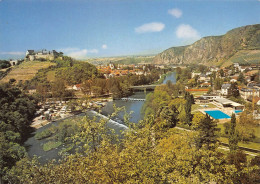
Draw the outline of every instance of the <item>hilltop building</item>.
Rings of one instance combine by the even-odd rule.
[[[48,51],[45,49],[38,51],[31,50],[27,50],[25,59],[30,61],[39,60],[53,60],[59,56],[59,53],[54,50],[50,51]]]

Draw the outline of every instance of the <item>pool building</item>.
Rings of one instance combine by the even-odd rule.
[[[234,110],[242,110],[244,109],[244,105],[240,104],[225,98],[216,98],[214,99],[213,100],[213,104],[220,108],[232,108]]]

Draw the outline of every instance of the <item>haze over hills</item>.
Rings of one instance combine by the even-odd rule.
[[[233,29],[234,30],[228,31],[225,35],[219,36],[213,36],[205,37],[201,39],[190,45],[177,47],[173,47],[166,50],[156,56],[153,61],[156,64],[185,64],[198,63],[210,65],[216,64],[221,65],[229,63],[236,62],[242,63],[243,62],[256,63],[260,61],[260,24],[256,24],[254,25],[250,25]]]

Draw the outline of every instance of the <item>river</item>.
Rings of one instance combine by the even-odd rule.
[[[58,125],[58,124],[63,121],[58,121],[49,124],[36,130],[31,136],[25,143],[24,145],[26,148],[29,156],[32,157],[35,155],[39,157],[39,162],[44,163],[49,160],[54,159],[58,159],[61,157],[57,154],[61,150],[62,146],[56,149],[51,150],[47,152],[45,152],[42,148],[43,144],[49,141],[45,139],[41,140],[36,140],[34,136],[37,132],[40,132],[48,128],[53,125]],[[128,113],[132,112],[130,120],[130,122],[138,123],[141,119],[142,120],[144,115],[141,112],[142,107],[144,103],[144,101],[131,101],[113,100],[115,101],[108,102],[105,107],[101,108],[101,113],[106,116],[107,116],[113,113],[113,105],[116,105],[116,107],[125,107],[127,113]],[[118,133],[127,127],[124,124],[123,119],[124,113],[121,111],[114,121],[107,122],[109,127],[114,129],[116,133]],[[131,96],[129,97],[132,98],[141,99],[145,99],[146,95],[150,92],[145,93],[143,92],[137,92]],[[176,83],[175,72],[171,73],[171,74],[167,75],[163,82],[164,85],[169,79],[172,83]],[[85,114],[89,117],[92,117],[97,115],[94,111],[90,111]],[[82,114],[78,115],[81,116],[86,115],[82,113]],[[98,115],[101,116],[103,115]],[[69,117],[72,118],[74,117]]]

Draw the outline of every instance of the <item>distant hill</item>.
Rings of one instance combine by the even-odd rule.
[[[260,59],[260,23],[255,25],[250,25],[234,29],[221,36],[213,36],[205,37],[188,46],[174,47],[168,49],[159,54],[153,59],[153,63],[158,64],[185,64],[198,63],[210,65],[227,65],[234,62],[246,63],[259,63]]]
[[[94,58],[86,60],[88,62],[95,65],[106,64],[107,64],[111,62],[115,64],[124,64],[128,65],[130,64],[147,63],[152,63],[154,56],[127,56],[123,57],[123,56],[121,57],[114,57],[98,58]]]

